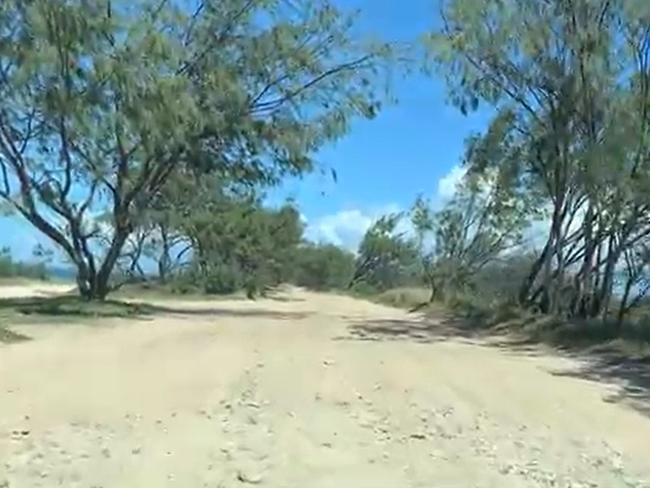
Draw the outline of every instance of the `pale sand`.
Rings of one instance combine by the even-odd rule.
[[[104,326],[21,326],[14,329],[36,338],[31,342],[0,346],[0,488],[44,487],[127,488],[259,486],[289,488],[516,487],[650,486],[650,418],[623,404],[603,401],[614,387],[551,374],[577,366],[570,360],[544,355],[523,355],[460,340],[435,338],[425,330],[414,340],[403,337],[420,324],[418,316],[350,298],[292,290],[277,300],[161,303],[171,309],[142,320],[104,320]]]

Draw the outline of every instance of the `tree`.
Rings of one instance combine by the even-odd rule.
[[[338,289],[346,289],[355,270],[355,255],[333,244],[322,244],[304,243],[298,249],[294,260],[289,264],[294,268],[293,281],[296,285],[319,291]]]
[[[459,188],[455,196],[441,210],[434,212],[428,202],[421,198],[417,199],[412,210],[412,222],[419,237],[420,249],[424,279],[431,289],[431,300],[443,299],[474,286],[476,278],[483,269],[521,244],[522,232],[526,224],[527,210],[520,200],[503,190],[502,183],[498,178],[470,175]],[[430,249],[426,249],[423,243],[432,234]]]
[[[412,283],[417,280],[418,273],[417,266],[418,262],[416,244],[402,232],[397,231],[398,226],[403,218],[403,214],[398,213],[384,216],[376,220],[374,224],[367,230],[359,246],[358,254],[353,275],[348,287],[352,288],[363,282],[375,290],[384,290]]]
[[[537,257],[535,253],[523,247],[508,252],[487,264],[472,277],[472,291],[471,296],[489,306],[510,305],[517,305],[518,294],[521,284],[527,276],[533,263]]]
[[[353,19],[334,8],[327,0],[206,0],[199,2],[100,0],[96,1],[4,0],[0,5],[0,197],[55,244],[76,267],[80,294],[89,299],[103,299],[110,290],[110,277],[126,243],[156,194],[178,168],[201,169],[240,180],[275,182],[285,174],[300,174],[314,167],[310,156],[321,144],[345,133],[352,116],[372,117],[380,106],[374,90],[388,54],[386,46],[363,43],[353,36]],[[103,236],[93,217],[109,209],[111,234]]]
[[[442,2],[443,28],[429,39],[437,66],[446,74],[452,99],[464,113],[477,108],[480,100],[492,106],[495,113],[482,149],[486,157],[475,161],[474,169],[505,168],[515,176],[511,186],[539,202],[538,207],[548,212],[549,228],[545,244],[518,293],[521,304],[539,307],[542,311],[583,317],[608,316],[617,271],[626,252],[650,232],[647,192],[650,175],[648,137],[650,109],[650,7],[644,2],[617,0],[527,2],[447,0]]]
[[[47,267],[44,261],[41,261],[37,263],[32,263],[17,261],[12,257],[11,249],[8,247],[2,247],[0,250],[0,277],[4,278],[7,277],[23,277],[33,279],[46,280],[49,276]],[[35,257],[41,257],[35,253]]]
[[[647,296],[650,291],[650,243],[647,239],[632,248],[626,249],[624,256],[624,266],[622,274],[622,293],[616,319],[619,328],[621,327],[626,317],[633,308],[640,305]]]
[[[203,200],[203,208],[195,211],[181,226],[179,230],[191,244],[191,261],[187,272],[194,283],[200,284],[207,293],[231,293],[243,287],[251,299],[271,286],[290,280],[290,262],[294,259],[302,237],[303,228],[298,213],[290,203],[278,209],[264,208],[258,198],[252,195],[240,196],[223,193]]]
[[[211,219],[210,212],[219,212],[223,210],[219,203],[224,204],[226,187],[223,177],[217,174],[206,174],[201,171],[193,171],[177,170],[166,182],[152,199],[150,205],[141,216],[135,233],[147,237],[143,252],[147,257],[155,261],[158,273],[158,280],[162,283],[168,282],[185,265],[189,263],[194,242],[190,234],[194,228],[193,224],[196,220],[198,226],[209,224]],[[220,218],[219,214],[215,216],[216,220]]]

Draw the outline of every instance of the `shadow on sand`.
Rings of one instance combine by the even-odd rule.
[[[488,347],[495,347],[515,354],[532,356],[547,355],[549,350],[541,347],[543,343],[529,336],[509,334],[502,329],[481,327],[474,322],[457,318],[448,314],[438,314],[432,317],[413,313],[412,318],[397,320],[386,320],[364,321],[349,319],[348,335],[336,340],[379,341],[408,341],[423,344],[428,344],[452,340]],[[617,385],[618,392],[605,397],[604,401],[612,403],[621,403],[631,407],[642,414],[650,417],[650,356],[637,358],[627,357],[613,347],[601,346],[597,348],[590,348],[553,344],[552,348],[560,355],[578,360],[579,367],[568,370],[548,371],[552,375]]]
[[[193,307],[175,306],[167,306],[149,303],[144,306],[150,314],[179,315],[207,317],[222,317],[249,318],[253,317],[270,319],[275,320],[300,320],[305,319],[313,314],[306,312],[276,311],[260,308],[253,308],[239,309],[202,306]]]
[[[0,300],[0,344],[20,342],[31,339],[30,337],[11,331],[11,325],[38,325],[43,324],[64,326],[70,324],[78,324],[92,326],[107,323],[97,319],[116,319],[152,321],[161,316],[187,316],[207,318],[262,318],[281,321],[292,321],[306,319],[312,314],[307,312],[279,311],[262,308],[235,308],[214,306],[210,304],[190,305],[182,302],[172,305],[150,302],[107,300],[100,302],[83,300],[73,294],[42,297],[4,298]]]

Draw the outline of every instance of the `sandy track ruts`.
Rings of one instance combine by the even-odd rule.
[[[623,405],[602,401],[613,387],[550,374],[555,370],[575,367],[570,361],[548,356],[516,356],[495,348],[455,340],[425,341],[389,340],[391,328],[404,327],[418,318],[400,311],[345,297],[290,291],[276,300],[163,303],[170,309],[143,320],[105,320],[103,326],[22,326],[16,330],[36,337],[34,341],[0,347],[0,488],[54,487],[115,488],[264,486],[290,488],[515,487],[650,487],[650,419]],[[383,333],[362,337],[353,332],[366,324]]]

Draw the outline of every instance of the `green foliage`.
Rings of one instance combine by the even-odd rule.
[[[469,175],[452,198],[441,210],[434,212],[429,203],[421,198],[417,199],[412,209],[411,216],[418,238],[424,281],[431,287],[431,299],[446,299],[470,289],[477,288],[479,276],[485,268],[520,243],[523,229],[526,224],[527,211],[522,202],[503,191],[498,180],[477,175]],[[432,241],[426,250],[424,243],[428,237]]]
[[[558,345],[576,347],[611,346],[624,351],[629,359],[634,356],[634,351],[645,353],[644,359],[648,358],[647,354],[650,352],[650,326],[649,322],[627,321],[622,326],[613,321],[593,321],[589,322],[566,323],[568,322],[555,323],[553,327],[529,327],[530,333],[535,334],[537,338]]]
[[[214,173],[223,178],[248,183],[276,184],[285,174],[299,175],[314,168],[312,155],[323,144],[345,134],[353,117],[372,118],[379,109],[390,52],[386,45],[365,42],[354,35],[354,19],[336,9],[328,0],[205,1],[194,11],[189,2],[105,0],[94,1],[4,0],[0,4],[0,100],[3,110],[0,119],[0,167],[6,176],[0,184],[0,198],[51,240],[77,268],[79,291],[88,298],[103,298],[110,290],[109,279],[133,230],[141,225],[142,217],[170,176],[180,169]],[[92,216],[108,211],[109,232]]]
[[[469,174],[494,174],[509,198],[542,215],[550,220],[546,243],[521,284],[518,298],[523,306],[576,317],[609,317],[614,300],[617,270],[627,265],[630,289],[643,279],[639,274],[638,249],[649,236],[650,140],[650,71],[647,66],[650,53],[650,9],[647,2],[598,0],[577,2],[496,2],[489,0],[443,0],[442,7],[443,27],[428,40],[437,69],[446,76],[452,101],[466,114],[483,102],[491,106],[495,114],[485,134],[470,139]],[[618,316],[626,314],[625,299]],[[625,256],[638,262],[624,263]]]
[[[392,214],[380,218],[369,228],[360,244],[354,272],[349,287],[356,288],[360,286],[377,291],[382,291],[401,286],[411,285],[420,282],[418,251],[416,243],[402,233],[396,231],[403,217],[403,214]]]
[[[376,301],[393,307],[411,310],[416,310],[429,303],[430,291],[424,288],[408,287],[402,287],[384,291],[376,296]]]
[[[303,226],[298,212],[291,201],[278,209],[264,208],[254,189],[213,176],[185,174],[177,174],[163,189],[143,224],[150,229],[147,253],[154,258],[171,260],[172,250],[161,237],[162,233],[178,248],[190,250],[185,255],[187,267],[170,278],[175,291],[186,294],[198,291],[214,294],[230,294],[245,288],[249,295],[255,295],[274,285],[291,282],[314,289],[344,288],[348,283],[354,269],[354,256],[334,246],[302,243]]]
[[[300,246],[289,265],[293,267],[293,281],[296,285],[315,290],[341,290],[347,287],[354,272],[355,266],[355,258],[353,254],[334,245],[322,244],[312,244],[308,243]]]
[[[603,352],[607,353],[610,361],[617,355],[621,362],[635,358],[647,361],[650,357],[650,323],[644,318],[629,320],[620,325],[615,321],[589,320],[569,320],[565,318],[543,314],[535,314],[512,303],[497,301],[486,302],[470,293],[455,298],[449,305],[459,319],[458,327],[477,333],[498,335],[502,338],[509,334],[516,338],[517,343],[525,342],[529,344],[546,344],[566,350],[587,351],[591,353]]]
[[[296,249],[302,238],[302,226],[298,212],[290,203],[278,209],[264,208],[259,200],[252,193],[240,194],[196,181],[194,188],[195,198],[191,198],[190,203],[195,202],[196,206],[187,209],[176,222],[173,231],[183,236],[191,245],[191,255],[188,268],[175,279],[180,291],[189,291],[196,286],[211,294],[230,294],[244,287],[251,297],[271,286],[288,281],[291,277],[290,264],[295,258]],[[172,203],[172,217],[180,207]]]
[[[475,274],[472,278],[474,284],[472,294],[474,298],[484,304],[491,303],[498,303],[517,304],[519,291],[521,284],[527,277],[533,262],[538,257],[534,254],[515,251],[491,262]]]
[[[13,278],[18,277],[42,280],[47,280],[49,276],[46,265],[43,263],[26,263],[12,260],[10,248],[4,248],[0,250],[0,278]]]
[[[189,273],[188,278],[197,283],[202,287],[203,292],[209,295],[226,295],[234,293],[242,288],[245,282],[242,271],[238,268],[236,263],[209,263],[200,269]],[[250,279],[254,279],[258,277],[250,277]]]

